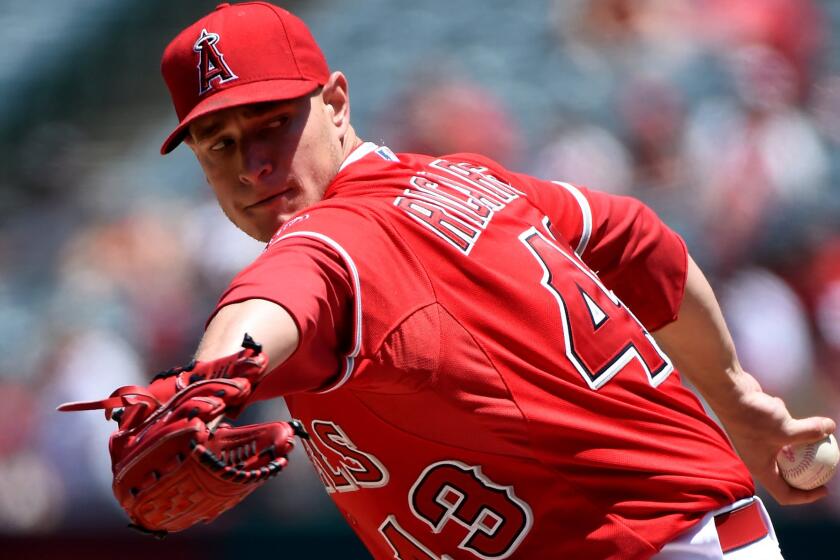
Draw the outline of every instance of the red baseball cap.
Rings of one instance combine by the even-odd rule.
[[[330,72],[323,54],[304,22],[286,10],[264,2],[246,2],[238,4],[221,4],[212,12],[181,32],[164,50],[161,68],[180,122],[161,147],[161,154],[169,153],[185,138],[189,124],[197,118],[215,111],[245,104],[292,99],[309,93],[328,81]]]

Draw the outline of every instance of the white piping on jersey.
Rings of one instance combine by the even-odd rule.
[[[325,393],[333,391],[348,381],[355,367],[355,359],[359,354],[361,346],[362,322],[362,308],[360,282],[357,267],[348,252],[336,241],[322,233],[309,231],[299,231],[282,236],[278,241],[292,237],[309,237],[323,242],[338,252],[347,264],[351,274],[355,296],[354,301],[354,323],[355,338],[353,348],[345,357],[344,371],[340,379],[332,385],[317,393]]]
[[[582,227],[581,236],[575,252],[580,258],[587,247],[591,235],[592,227],[592,215],[591,208],[588,201],[581,191],[576,187],[568,183],[556,181],[551,182],[565,188],[568,192],[574,196],[580,207],[582,215]]]
[[[339,169],[340,173],[344,168],[357,161],[374,151],[383,159],[391,161],[399,161],[396,155],[388,148],[383,146],[379,146],[372,142],[365,142],[357,147],[342,163]]]

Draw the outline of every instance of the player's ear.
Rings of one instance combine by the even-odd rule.
[[[321,92],[321,96],[326,110],[333,125],[340,129],[340,135],[343,136],[349,124],[350,111],[348,89],[348,83],[346,78],[343,73],[336,71],[331,74],[329,79],[324,85]]]

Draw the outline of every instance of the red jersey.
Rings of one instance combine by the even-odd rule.
[[[262,383],[257,398],[285,395],[293,416],[302,421],[313,437],[303,445],[335,503],[376,559],[646,558],[713,509],[755,493],[749,473],[648,332],[674,321],[683,293],[688,258],[682,241],[640,202],[514,173],[474,154],[439,157],[394,153],[367,143],[351,155],[319,203],[304,210],[277,232],[262,255],[235,279],[218,306],[253,298],[267,299],[286,307],[298,325],[302,339],[296,352]]]

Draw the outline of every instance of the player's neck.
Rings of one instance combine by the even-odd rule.
[[[352,126],[349,126],[342,140],[342,161],[346,160],[351,153],[363,143],[363,140],[357,136]]]

